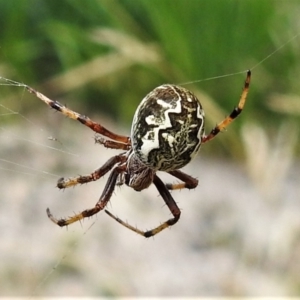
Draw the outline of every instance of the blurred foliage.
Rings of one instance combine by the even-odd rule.
[[[76,0],[50,1],[26,0],[13,0],[0,2],[0,75],[34,86],[50,97],[64,99],[64,103],[87,114],[93,112],[109,114],[118,122],[130,124],[135,108],[143,97],[156,86],[169,81],[178,84],[242,71],[254,66],[297,33],[300,7],[297,1],[239,0],[213,1],[187,0],[90,0],[85,2]],[[285,95],[300,94],[298,79],[300,75],[300,59],[299,39],[296,39],[253,70],[253,78],[245,114],[231,127],[233,132],[250,120],[271,128],[291,118],[297,122],[297,117],[280,113],[280,109],[271,110],[268,101],[274,93]],[[203,101],[211,111],[206,110],[209,126],[213,125],[220,120],[216,118],[230,112],[238,100],[245,75],[239,75],[195,83],[185,86],[193,91],[202,91],[211,97]],[[227,151],[231,152],[230,144],[234,139],[228,138]],[[79,103],[70,103],[71,99]]]

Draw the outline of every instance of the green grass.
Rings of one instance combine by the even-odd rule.
[[[130,124],[133,113],[140,100],[154,87],[165,82],[180,83],[238,72],[252,67],[297,33],[297,13],[299,9],[296,2],[237,0],[211,1],[189,0],[122,0],[90,0],[85,2],[73,0],[63,1],[29,1],[15,0],[0,2],[0,70],[5,70],[4,76],[41,88],[43,92],[51,97],[65,97],[73,100],[72,107],[84,107],[85,111],[106,113],[122,123]],[[272,111],[266,104],[274,92],[285,94],[300,94],[298,79],[300,75],[299,60],[299,39],[297,39],[253,70],[253,79],[246,111],[231,130],[236,131],[246,122],[255,122],[264,126],[277,126],[288,120],[299,122],[298,118]],[[210,125],[219,122],[213,116],[229,112],[238,101],[245,74],[202,82],[185,86],[193,90],[199,89],[210,95],[216,111],[205,111]],[[104,29],[109,29],[105,37],[95,34]]]

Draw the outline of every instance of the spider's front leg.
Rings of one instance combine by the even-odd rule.
[[[125,166],[118,166],[112,171],[108,179],[107,183],[99,200],[96,204],[94,208],[89,209],[85,210],[80,213],[75,215],[75,216],[64,219],[64,218],[60,219],[56,219],[51,213],[49,208],[47,208],[47,214],[50,219],[56,224],[62,227],[84,219],[84,218],[92,216],[96,214],[100,211],[104,209],[111,197],[115,187],[117,179],[120,173],[124,172],[125,170]]]
[[[57,188],[62,189],[77,185],[78,184],[82,184],[97,180],[99,179],[112,169],[115,164],[124,162],[126,160],[126,156],[125,156],[121,154],[119,155],[114,156],[107,161],[103,166],[96,170],[92,173],[88,175],[73,177],[65,179],[66,178],[60,178],[57,183]]]
[[[142,231],[135,227],[134,227],[127,223],[123,221],[119,218],[110,213],[109,211],[105,210],[106,213],[122,225],[135,232],[147,238],[148,238],[157,234],[163,230],[175,224],[179,220],[181,212],[165,185],[157,175],[155,175],[154,178],[153,182],[163,199],[171,212],[173,216],[174,217],[166,221],[159,226],[151,230],[147,231]]]
[[[192,189],[196,188],[198,185],[198,180],[195,178],[179,170],[175,170],[167,172],[171,175],[183,181],[183,183],[173,184],[166,184],[167,189],[171,190],[184,189],[182,188]]]
[[[53,109],[60,112],[67,117],[78,121],[82,124],[88,127],[95,132],[100,134],[121,144],[130,145],[130,137],[125,136],[116,134],[117,133],[112,132],[100,124],[92,120],[88,117],[72,110],[61,104],[60,102],[50,99],[43,94],[37,91],[28,85],[24,85],[27,90]]]
[[[214,128],[211,131],[208,135],[203,137],[202,139],[202,143],[208,142],[209,141],[215,137],[218,133],[224,129],[231,123],[232,123],[235,118],[239,116],[243,109],[246,101],[249,90],[250,83],[251,77],[251,72],[252,71],[248,70],[247,75],[239,102],[237,107],[235,107],[231,114],[227,117]]]

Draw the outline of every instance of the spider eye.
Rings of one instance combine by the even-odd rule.
[[[201,139],[204,134],[204,112],[200,103],[194,94],[187,90],[178,86],[172,85],[163,85],[156,88],[145,97],[137,108],[133,121],[131,133],[132,144],[134,152],[141,162],[151,169],[165,171],[175,170],[181,168],[190,162],[200,149]]]

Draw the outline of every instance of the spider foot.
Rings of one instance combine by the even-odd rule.
[[[93,174],[90,175],[85,176],[81,176],[68,178],[67,179],[63,178],[63,177],[59,179],[57,183],[57,187],[60,189],[68,188],[74,186],[78,184],[82,184],[97,180],[93,177]]]
[[[63,177],[61,178],[57,181],[57,186],[59,189],[63,189],[68,187],[76,185],[78,183],[76,179],[75,181],[75,178],[70,178],[66,179]]]
[[[48,210],[46,210],[48,218],[54,223],[60,226],[61,227],[68,225],[69,224],[67,224],[65,219],[56,219],[52,214],[49,208],[46,209]]]
[[[71,217],[64,219],[65,218],[58,219],[53,216],[49,208],[46,209],[48,210],[46,210],[48,218],[54,223],[61,227],[63,227],[78,221],[82,220],[85,216],[84,217],[83,213],[77,214],[72,217]]]
[[[151,237],[157,234],[163,230],[173,225],[177,222],[178,218],[174,218],[167,221],[163,223],[159,226],[151,230],[145,231],[143,231],[135,227],[134,227],[126,222],[125,222],[111,213],[107,210],[105,210],[105,214],[106,213],[115,220],[122,225],[131,230],[147,238]]]
[[[137,228],[132,226],[126,222],[125,222],[111,213],[107,210],[105,210],[105,214],[106,213],[115,220],[122,225],[131,230],[141,235],[146,237],[148,236],[145,236],[145,232],[140,230]]]
[[[85,210],[80,213],[74,215],[74,216],[63,219],[65,218],[58,219],[53,216],[49,208],[46,210],[48,217],[51,221],[61,227],[69,225],[73,223],[81,220],[85,218],[90,217],[96,214],[101,210],[103,209],[103,206],[99,205],[97,205],[93,208]]]

